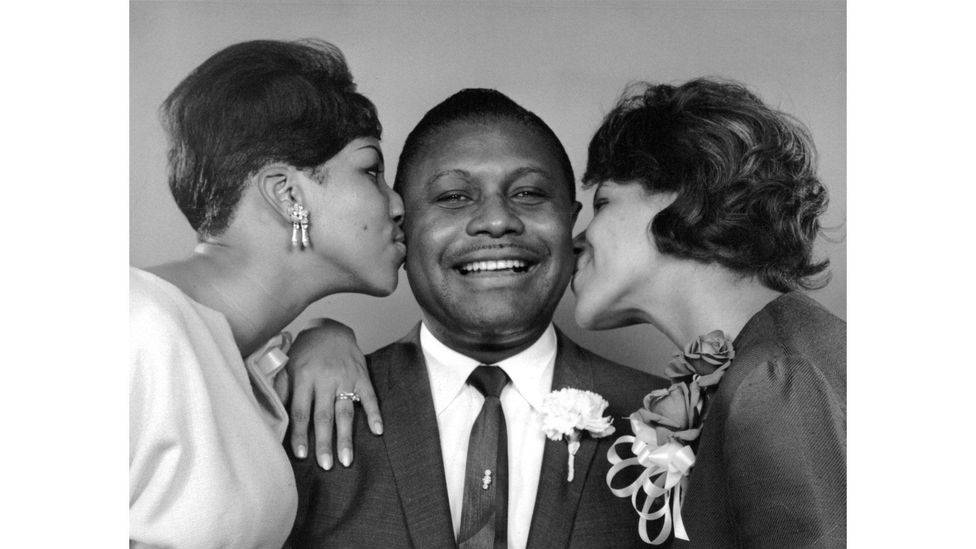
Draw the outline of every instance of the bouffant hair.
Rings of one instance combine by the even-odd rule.
[[[563,170],[571,202],[575,200],[575,177],[571,163],[563,145],[550,127],[537,115],[521,106],[501,92],[493,89],[471,88],[459,91],[428,111],[407,137],[400,155],[393,189],[403,197],[409,169],[439,131],[456,123],[469,123],[486,124],[493,121],[506,120],[520,124],[542,137]]]
[[[583,186],[591,186],[602,181],[639,182],[649,192],[675,192],[675,200],[655,216],[650,228],[660,252],[707,263],[716,263],[744,276],[755,276],[765,286],[782,292],[823,287],[829,279],[828,260],[814,261],[813,244],[820,230],[819,217],[827,208],[827,191],[816,174],[816,152],[808,130],[795,118],[769,107],[739,83],[698,78],[678,86],[641,83],[631,85],[604,120],[590,143]]]
[[[211,56],[182,81],[162,104],[161,115],[169,140],[169,185],[179,207],[200,237],[220,235],[226,229],[247,184],[247,178],[269,164],[280,162],[302,169],[315,169],[339,152],[353,139],[361,137],[380,137],[382,130],[375,107],[367,98],[359,94],[342,52],[335,45],[319,40],[285,41],[257,40],[232,45]]]

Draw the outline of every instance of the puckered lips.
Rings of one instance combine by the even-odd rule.
[[[582,284],[581,277],[581,271],[589,265],[591,258],[586,252],[577,252],[576,261],[570,285],[571,290],[574,294],[578,294],[578,286]]]
[[[397,227],[394,227],[394,231],[392,239],[395,246],[404,256],[406,251],[405,239],[405,235],[403,231]]]
[[[484,277],[519,276],[530,272],[541,263],[543,255],[536,251],[522,246],[514,245],[493,245],[464,252],[452,259],[452,267],[456,272],[465,277],[479,278]]]

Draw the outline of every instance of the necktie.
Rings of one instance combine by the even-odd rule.
[[[477,367],[468,379],[468,383],[484,395],[485,399],[482,409],[472,428],[468,449],[465,475],[460,532],[458,541],[459,549],[503,549],[507,547],[508,474],[507,451],[507,433],[504,415],[499,398],[502,390],[509,381],[507,374],[497,366],[482,365]]]

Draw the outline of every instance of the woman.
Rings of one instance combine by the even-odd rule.
[[[643,84],[629,91],[606,117],[590,143],[584,185],[596,187],[593,220],[577,239],[578,259],[572,286],[577,297],[575,316],[581,327],[600,330],[648,322],[686,351],[667,369],[676,386],[645,398],[645,407],[632,418],[637,429],[649,428],[651,444],[689,446],[695,457],[681,505],[673,513],[676,534],[695,547],[843,547],[846,540],[846,324],[800,291],[824,286],[827,261],[815,261],[812,253],[828,194],[815,173],[814,146],[802,124],[768,107],[739,84],[700,79],[679,86]],[[682,495],[672,492],[657,495],[656,509]],[[687,406],[671,406],[674,397]]]
[[[256,41],[233,45],[212,56],[180,83],[163,104],[162,112],[169,138],[170,190],[198,236],[199,244],[189,258],[145,270],[130,268],[130,546],[205,547],[282,547],[293,524],[297,498],[291,466],[281,445],[288,419],[272,379],[284,362],[289,338],[277,334],[315,300],[340,291],[384,296],[394,291],[405,252],[400,224],[404,206],[384,181],[380,126],[373,103],[358,93],[341,52],[329,43]],[[352,407],[353,392],[338,394],[340,404]]]

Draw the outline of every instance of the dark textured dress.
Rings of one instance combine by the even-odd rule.
[[[846,546],[846,323],[800,292],[792,292],[775,299],[749,320],[735,341],[736,357],[710,400],[682,513],[690,542],[675,540],[673,547],[717,548],[760,547],[778,548]]]

